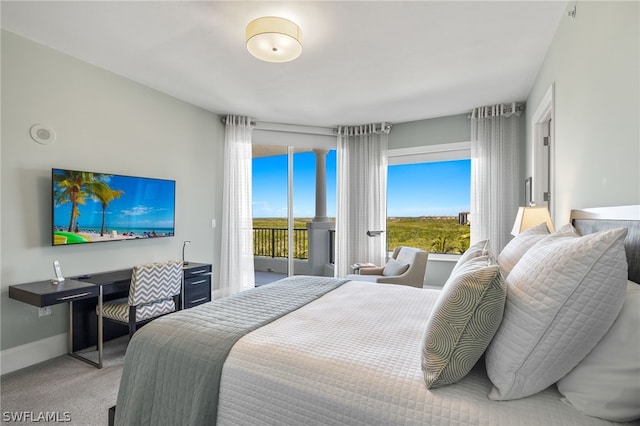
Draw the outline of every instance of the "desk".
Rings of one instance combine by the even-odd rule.
[[[132,268],[113,271],[90,274],[67,278],[62,283],[54,284],[49,280],[8,286],[10,298],[38,307],[43,307],[63,303],[69,303],[69,329],[68,354],[101,369],[102,360],[98,359],[97,363],[81,356],[76,352],[96,344],[102,340],[106,341],[128,334],[128,327],[110,322],[104,327],[100,324],[101,320],[95,313],[97,305],[105,301],[126,297],[130,287]],[[189,308],[211,300],[211,264],[189,262],[184,268],[184,277],[179,309]],[[98,339],[99,333],[103,333],[103,339]]]

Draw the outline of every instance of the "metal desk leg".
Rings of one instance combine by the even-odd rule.
[[[98,331],[97,335],[98,343],[98,368],[102,368],[103,364],[103,289],[100,285],[98,300],[99,313],[98,318]]]
[[[103,342],[103,320],[102,316],[103,294],[102,286],[99,287],[98,304],[100,314],[98,316],[98,361],[97,363],[73,351],[73,301],[70,301],[69,306],[69,324],[68,347],[68,354],[73,357],[89,364],[100,369],[102,368],[103,362],[103,354],[102,350]]]

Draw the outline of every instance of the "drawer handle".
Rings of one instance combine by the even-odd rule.
[[[189,285],[196,285],[201,284],[207,282],[207,280],[200,280],[198,281],[190,282]]]
[[[62,301],[77,298],[86,296],[91,294],[91,292],[87,292],[78,294],[75,295],[71,295],[63,297],[58,298],[55,300]]]
[[[193,275],[206,273],[209,272],[205,269],[206,270],[191,271],[190,274]]]
[[[190,301],[190,304],[194,304],[200,302],[208,300],[208,297],[202,297],[204,298],[195,299],[197,300]]]

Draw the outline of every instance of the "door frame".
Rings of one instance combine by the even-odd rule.
[[[555,194],[555,110],[554,106],[555,90],[555,82],[549,88],[540,102],[531,120],[533,152],[532,183],[532,194],[534,203],[539,206],[548,206],[553,221],[555,219],[553,198]],[[544,139],[548,132],[549,139],[548,160],[545,152]],[[550,192],[548,201],[544,201],[544,192]],[[544,183],[545,177],[548,177],[548,188],[544,188]]]

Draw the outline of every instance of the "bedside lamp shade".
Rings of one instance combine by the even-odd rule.
[[[547,206],[535,207],[531,207],[520,207],[518,211],[514,225],[511,234],[515,236],[530,228],[539,224],[545,222],[550,232],[554,232],[555,230]]]

